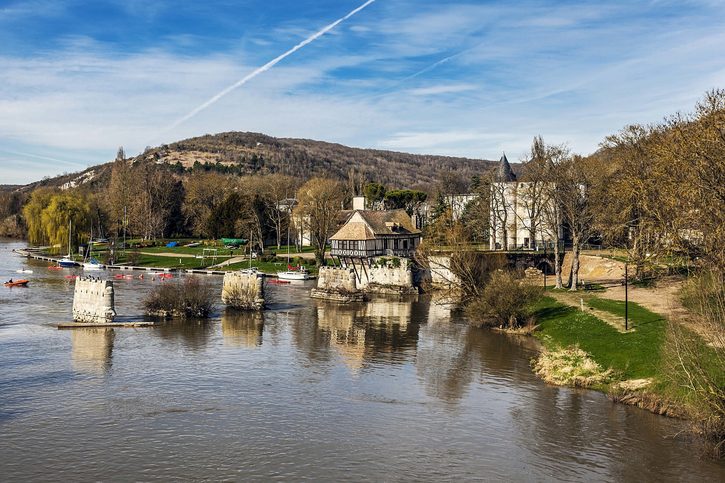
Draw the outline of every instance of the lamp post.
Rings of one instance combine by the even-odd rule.
[[[625,331],[629,330],[628,329],[628,266],[626,262],[625,263],[624,267],[625,269],[624,283],[625,287]]]
[[[545,261],[544,268],[544,291],[546,291],[547,285],[547,277],[548,266],[547,247],[548,243],[545,239],[544,242],[544,257]]]

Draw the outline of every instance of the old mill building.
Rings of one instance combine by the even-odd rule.
[[[339,261],[341,265],[346,266],[353,264],[357,261],[368,262],[375,257],[388,256],[410,258],[421,242],[421,232],[413,226],[410,216],[402,209],[381,211],[365,210],[358,209],[352,211],[344,225],[331,237],[331,256]]]

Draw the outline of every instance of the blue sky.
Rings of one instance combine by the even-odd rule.
[[[121,144],[130,155],[157,144],[203,134],[232,130],[261,132],[275,136],[312,138],[355,146],[494,159],[504,150],[512,161],[524,155],[534,135],[542,134],[548,142],[565,143],[583,155],[594,151],[605,136],[632,122],[653,122],[679,110],[688,111],[707,89],[725,86],[725,1],[527,2],[483,1],[377,0],[333,29],[177,126],[168,128],[206,101],[319,30],[363,4],[363,0],[270,1],[60,0],[0,1],[0,183],[23,183],[109,161]]]

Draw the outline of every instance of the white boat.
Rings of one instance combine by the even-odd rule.
[[[289,270],[282,272],[277,272],[277,278],[281,280],[308,280],[310,277],[310,275],[306,268],[301,267],[297,270]]]
[[[84,270],[103,270],[105,269],[105,265],[101,264],[97,259],[93,258],[91,258],[88,262],[84,262],[82,265]]]
[[[20,269],[15,271],[17,272],[15,273],[19,273],[32,274],[33,272],[33,270],[25,269]]]
[[[289,243],[290,239],[289,227],[288,226],[287,241],[287,271],[277,272],[277,278],[281,280],[300,281],[307,280],[311,277],[309,273],[305,267],[301,266],[295,269],[290,264],[290,247]]]

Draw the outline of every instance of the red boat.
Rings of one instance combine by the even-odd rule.
[[[62,270],[62,267],[58,266],[50,266],[49,265],[48,270]]]
[[[14,281],[9,281],[4,283],[4,286],[9,287],[14,287],[19,286],[26,287],[29,282],[29,280],[18,280]]]
[[[288,280],[272,279],[271,279],[267,281],[269,282],[267,283],[276,284],[289,284],[292,282]]]

